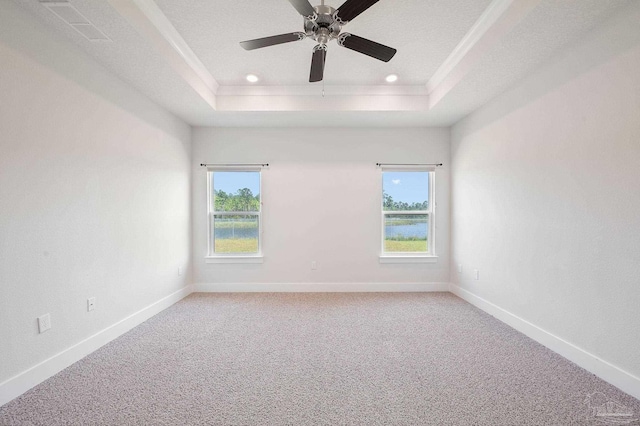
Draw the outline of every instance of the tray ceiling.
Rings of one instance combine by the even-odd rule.
[[[240,41],[302,30],[302,19],[287,0],[188,0],[64,0],[108,37],[110,41],[90,41],[36,0],[12,0],[31,13],[36,24],[48,26],[53,35],[74,44],[157,103],[194,126],[449,126],[504,91],[614,15],[640,8],[635,0],[586,0],[574,1],[536,0],[382,0],[347,25],[344,30],[398,49],[398,54],[388,63],[380,62],[330,42],[324,83],[308,83],[313,40],[305,40],[253,51],[245,51],[239,45]],[[261,80],[256,84],[247,83],[245,75],[257,74]],[[392,85],[383,79],[391,73],[399,75],[399,80]],[[326,4],[337,8],[342,1],[327,0]]]

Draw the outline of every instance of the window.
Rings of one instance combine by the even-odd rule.
[[[434,218],[434,172],[426,169],[398,170],[383,169],[382,176],[382,257],[435,257]]]
[[[209,257],[261,257],[261,172],[257,170],[210,170],[208,174],[209,210]]]

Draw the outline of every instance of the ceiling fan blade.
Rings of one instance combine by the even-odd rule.
[[[310,4],[308,0],[289,0],[289,1],[294,7],[298,12],[298,13],[304,17],[309,17],[314,15],[315,11],[311,4]]]
[[[274,36],[251,40],[240,42],[240,45],[246,50],[252,50],[266,47],[290,42],[298,41],[306,38],[306,34],[301,32],[291,33],[278,35]]]
[[[347,22],[352,20],[372,6],[380,0],[346,0],[337,10],[337,15],[343,22]]]
[[[325,65],[326,55],[326,48],[320,48],[317,45],[313,53],[311,68],[310,77],[309,82],[318,82],[323,80],[324,69]]]
[[[348,33],[343,33],[340,37],[338,43],[342,46],[385,62],[389,62],[397,52],[397,50],[370,40]]]

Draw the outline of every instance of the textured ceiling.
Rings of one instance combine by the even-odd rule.
[[[308,85],[312,49],[316,43],[310,39],[253,51],[245,51],[239,46],[240,41],[293,32],[302,31],[303,20],[287,0],[191,0],[187,3],[183,0],[156,0],[157,4],[218,82],[222,85],[237,85],[248,84],[244,78],[249,72],[259,75],[263,85]],[[325,74],[325,85],[369,85],[384,84],[384,77],[393,72],[400,76],[399,85],[424,85],[430,77],[456,46],[490,3],[490,0],[387,0],[379,2],[345,26],[343,30],[398,49],[398,53],[388,64],[341,47],[334,41],[329,44]],[[342,0],[327,0],[325,4],[337,8],[342,4]]]
[[[638,0],[543,0],[508,36],[503,38],[480,61],[473,72],[456,87],[432,112],[434,119],[437,115],[447,121],[464,117],[514,85],[567,47],[580,41],[592,30],[618,12],[624,13],[625,8],[639,5]]]
[[[173,70],[148,42],[122,17],[104,0],[71,0],[72,5],[110,38],[110,42],[93,42],[89,41],[36,0],[12,0],[35,16],[45,25],[82,49],[93,58],[155,102],[163,106],[188,123],[203,122],[210,118],[211,109],[191,88],[186,82],[177,76]],[[23,30],[28,33],[29,28]]]
[[[449,126],[521,81],[551,59],[560,57],[610,18],[640,8],[640,0],[518,0],[536,6],[510,30],[488,44],[483,45],[481,55],[445,95],[429,110],[425,95],[424,107],[407,107],[423,101],[410,95],[403,98],[390,96],[374,106],[373,96],[386,89],[423,95],[428,81],[468,33],[487,7],[508,3],[486,0],[382,0],[346,26],[343,30],[398,48],[398,55],[389,63],[383,63],[330,43],[325,74],[327,105],[321,97],[322,85],[310,85],[308,81],[311,52],[314,42],[309,40],[247,52],[239,46],[239,41],[301,30],[302,20],[287,0],[154,0],[156,5],[220,85],[217,97],[219,105],[242,105],[237,108],[214,110],[169,61],[158,45],[112,7],[107,0],[68,0],[77,9],[110,38],[110,42],[90,42],[35,0],[11,0],[31,13],[35,24],[50,29],[53,35],[75,45],[149,98],[192,125],[290,127],[322,123],[329,126],[360,127],[406,126]],[[259,74],[263,88],[250,85],[244,78],[247,73]],[[397,73],[401,78],[395,86],[382,81],[390,73]],[[325,107],[338,104],[332,92],[342,94],[341,108]],[[327,4],[337,8],[343,0],[327,0]],[[261,95],[252,100],[250,90],[257,90]],[[28,36],[30,28],[25,29],[15,37]]]

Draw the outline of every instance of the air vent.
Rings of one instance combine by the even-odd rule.
[[[54,3],[50,2],[43,4],[51,11],[57,15],[69,24],[90,24],[90,22],[83,16],[72,6],[68,2],[62,3],[58,2]]]
[[[110,39],[101,31],[97,28],[68,1],[50,1],[40,0],[41,4],[52,12],[90,41],[110,41]]]

